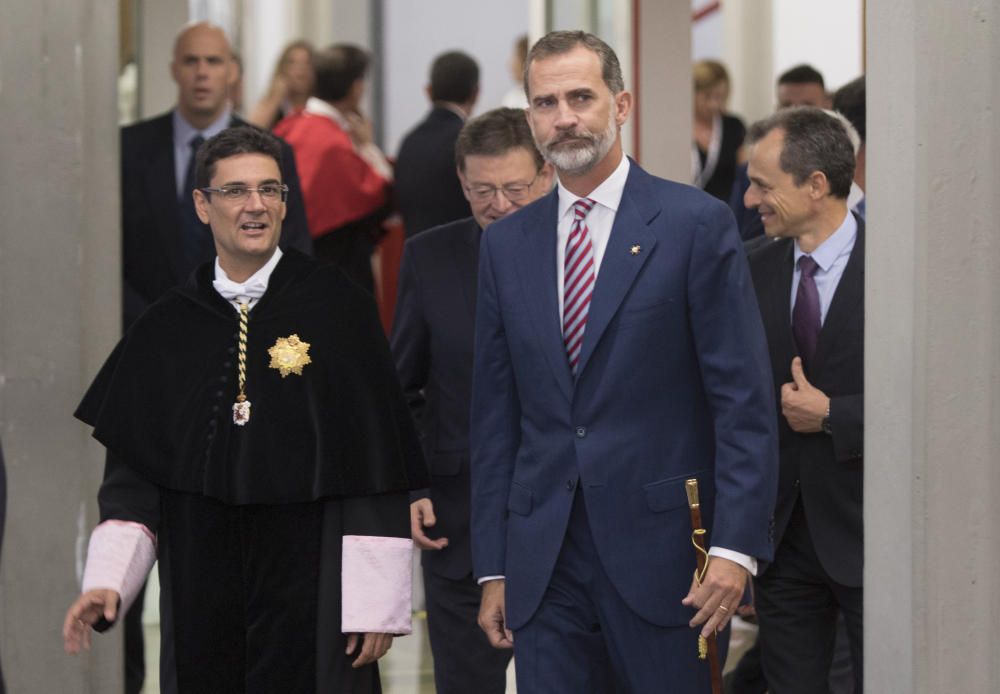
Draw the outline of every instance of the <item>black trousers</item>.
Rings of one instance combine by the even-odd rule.
[[[761,660],[765,677],[771,694],[824,694],[830,692],[829,680],[835,648],[838,612],[843,615],[849,645],[856,692],[862,694],[863,672],[863,588],[842,585],[830,578],[823,568],[815,551],[802,504],[799,499],[777,551],[774,562],[757,581],[756,602],[761,631]]]
[[[481,588],[471,575],[455,580],[440,575],[423,566],[423,571],[428,617],[428,629],[434,662],[434,675],[437,694],[503,694],[506,687],[506,670],[513,654],[511,650],[493,649],[477,622],[481,593]]]

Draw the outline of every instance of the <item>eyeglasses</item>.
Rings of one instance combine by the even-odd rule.
[[[532,185],[538,178],[539,172],[536,172],[535,176],[529,183],[511,183],[505,184],[499,187],[487,184],[478,184],[465,187],[472,198],[479,202],[488,202],[492,200],[498,191],[501,191],[506,198],[511,202],[518,202],[526,198]]]
[[[263,201],[272,202],[279,201],[286,202],[289,188],[286,184],[265,184],[257,187],[237,186],[211,187],[201,188],[200,190],[207,194],[215,193],[220,195],[226,202],[241,203],[246,201],[252,192],[257,192]]]

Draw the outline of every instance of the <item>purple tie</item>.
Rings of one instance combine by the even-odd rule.
[[[799,258],[798,265],[800,272],[800,278],[794,307],[792,315],[792,324],[793,334],[805,367],[809,365],[815,353],[821,326],[820,302],[814,276],[819,267],[815,260],[809,256],[805,255]]]

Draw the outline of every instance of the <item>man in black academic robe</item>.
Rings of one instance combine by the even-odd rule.
[[[156,557],[160,562],[163,649],[162,692],[380,692],[375,661],[390,647],[392,634],[409,633],[411,546],[408,521],[408,491],[426,485],[422,456],[371,297],[334,268],[277,247],[287,192],[279,174],[280,146],[273,136],[248,128],[232,128],[207,141],[198,154],[197,213],[211,227],[218,254],[214,265],[203,265],[189,284],[171,291],[137,320],[106,362],[76,412],[109,451],[100,497],[101,523],[92,535],[81,595],[67,613],[63,636],[70,653],[89,644],[89,627],[104,629],[127,607]]]

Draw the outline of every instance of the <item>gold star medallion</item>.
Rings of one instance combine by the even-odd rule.
[[[303,366],[313,363],[308,353],[311,344],[300,340],[296,333],[286,338],[278,338],[274,346],[267,350],[272,359],[268,367],[279,370],[283,379],[290,374],[302,375]]]
[[[636,244],[631,247],[630,252],[633,256],[637,255],[640,253],[641,249],[640,245]]]

